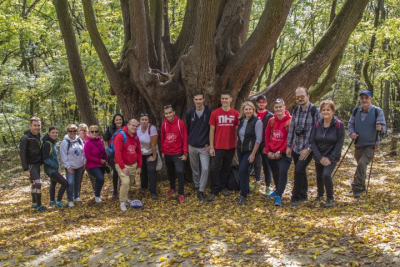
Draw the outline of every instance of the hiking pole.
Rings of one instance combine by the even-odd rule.
[[[352,140],[341,160],[336,168],[336,169],[333,174],[332,176],[332,180],[334,178],[335,174],[339,168],[345,157],[349,149],[353,143],[354,143],[355,139],[352,139]]]
[[[368,196],[368,191],[370,180],[372,169],[373,164],[374,160],[375,150],[376,152],[377,143],[378,139],[379,131],[377,131],[375,141],[373,153],[371,163],[369,175],[368,180],[366,191],[366,196]]]

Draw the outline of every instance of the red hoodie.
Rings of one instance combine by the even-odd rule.
[[[165,118],[161,126],[161,151],[165,154],[170,155],[174,155],[182,153],[182,152],[187,155],[188,153],[188,146],[187,137],[188,137],[186,124],[175,115],[174,119],[170,122]]]
[[[121,169],[125,169],[125,165],[132,165],[137,163],[137,168],[142,168],[142,159],[140,143],[139,138],[135,132],[131,137],[128,132],[127,126],[122,127],[126,135],[126,141],[127,142],[123,143],[123,134],[121,133],[117,134],[113,140],[115,152],[115,157],[114,162],[119,165]]]
[[[291,120],[291,116],[289,112],[285,109],[285,115],[282,120],[277,119],[277,114],[274,114],[274,117],[269,120],[266,130],[265,135],[265,150],[267,153],[272,152],[276,153],[276,152],[280,151],[280,153],[285,154],[286,152],[288,129]],[[273,130],[271,135],[271,120],[273,120]]]

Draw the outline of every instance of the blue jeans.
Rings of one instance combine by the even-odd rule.
[[[273,160],[269,159],[269,165],[272,171],[274,181],[276,189],[276,192],[278,196],[282,197],[286,187],[288,178],[288,172],[292,159],[291,157],[287,157],[286,154],[281,154],[281,158],[277,160]]]
[[[104,167],[96,167],[94,168],[88,169],[89,173],[95,177],[96,178],[95,191],[95,197],[100,197],[101,191],[104,184],[104,174],[105,170]]]
[[[247,195],[250,191],[249,184],[249,175],[248,171],[250,164],[248,160],[249,157],[251,153],[251,151],[241,153],[238,148],[237,153],[237,154],[239,162],[239,167],[240,187],[241,191],[240,195],[243,197],[247,197]]]
[[[71,174],[66,170],[66,178],[68,183],[67,196],[69,202],[72,202],[74,198],[75,199],[80,197],[81,185],[83,174],[84,169],[83,170],[83,167],[77,169],[73,169],[73,174]]]
[[[260,147],[258,152],[256,154],[254,161],[254,169],[256,181],[260,181],[262,180],[261,171],[261,167],[262,167],[264,171],[265,183],[268,188],[271,184],[271,169],[269,164],[269,160],[267,154],[262,154],[264,147]]]

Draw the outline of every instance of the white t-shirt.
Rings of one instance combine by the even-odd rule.
[[[155,136],[159,134],[158,133],[156,127],[153,125],[150,126],[150,136],[149,133],[149,129],[147,128],[144,134],[141,129],[141,125],[140,125],[137,131],[137,134],[139,138],[141,147],[142,155],[147,155],[152,154],[151,141],[151,136]]]

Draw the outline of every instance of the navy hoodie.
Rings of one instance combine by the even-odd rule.
[[[314,124],[318,127],[313,127],[311,135],[311,146],[313,153],[313,157],[318,164],[322,158],[326,157],[332,162],[338,162],[341,156],[341,152],[343,145],[345,137],[345,130],[343,122],[340,121],[340,129],[338,129],[337,125],[338,117],[334,116],[329,126],[325,131],[324,126],[323,118]]]
[[[186,118],[188,134],[188,144],[191,146],[201,148],[209,145],[209,136],[210,128],[209,121],[211,113],[213,109],[207,106],[204,106],[204,111],[201,117],[199,118],[196,113],[196,107],[191,107],[186,113]]]

